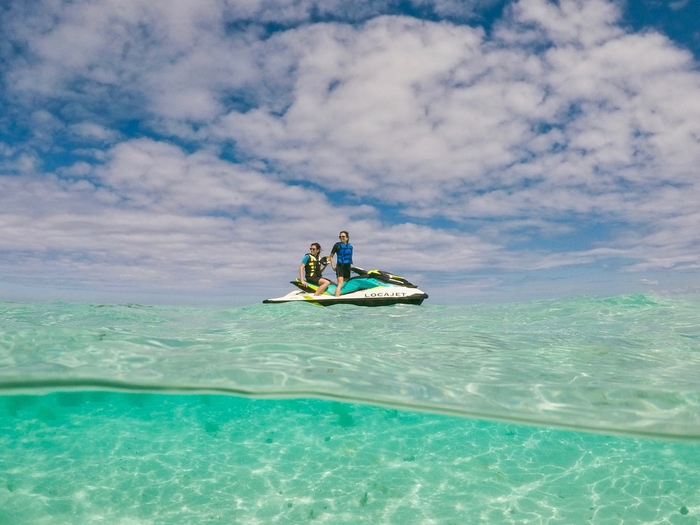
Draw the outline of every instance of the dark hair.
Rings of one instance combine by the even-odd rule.
[[[322,251],[319,243],[314,242],[314,243],[311,244],[311,246],[315,246],[320,254],[321,250]]]
[[[349,241],[350,236],[348,232],[346,231],[341,231],[340,234],[343,234],[344,233],[347,237]]]

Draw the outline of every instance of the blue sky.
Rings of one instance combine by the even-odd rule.
[[[425,0],[349,2],[337,0],[223,0],[194,2],[174,0],[4,1],[0,18],[0,300],[72,299],[103,301],[249,304],[286,292],[309,243],[320,242],[327,253],[341,228],[350,231],[358,266],[394,271],[421,285],[436,303],[525,300],[583,293],[600,294],[697,292],[700,288],[700,7],[698,0],[578,1]]]

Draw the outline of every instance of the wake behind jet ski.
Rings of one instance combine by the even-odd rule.
[[[407,304],[420,305],[429,296],[404,278],[382,270],[366,270],[352,265],[352,272],[357,274],[344,283],[340,296],[335,296],[336,283],[331,283],[321,295],[313,295],[319,286],[308,282],[304,284],[299,278],[290,283],[300,288],[278,298],[266,299],[263,303],[307,302],[319,305],[326,306],[337,304],[350,304],[360,306],[383,306],[395,304]]]

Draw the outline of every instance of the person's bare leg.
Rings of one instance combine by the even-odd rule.
[[[324,279],[320,279],[320,286],[319,286],[314,294],[316,296],[321,295],[326,289],[329,285],[331,281]]]
[[[340,296],[342,287],[344,282],[344,278],[339,276],[338,279],[338,283],[336,287],[335,294],[336,298],[338,296]]]

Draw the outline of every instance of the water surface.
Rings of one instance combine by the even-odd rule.
[[[367,308],[347,306],[257,305],[241,308],[0,302],[0,523],[402,523],[697,523],[700,512],[700,305],[698,297],[656,297],[639,295],[603,299],[585,296],[520,304]]]

